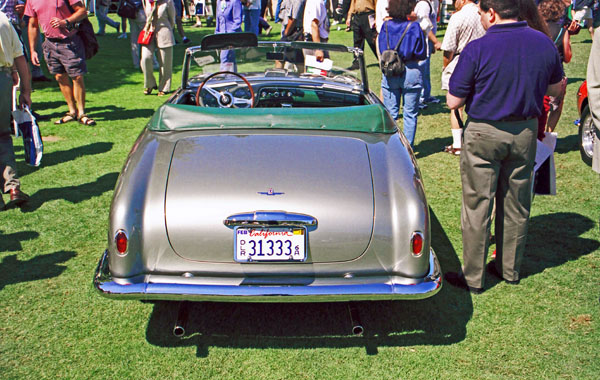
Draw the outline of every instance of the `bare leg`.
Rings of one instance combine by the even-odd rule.
[[[79,116],[85,114],[85,91],[84,76],[79,76],[74,78],[73,79],[73,90],[74,98],[77,104],[77,111],[78,111],[77,115]]]
[[[65,72],[61,74],[56,74],[55,77],[59,85],[59,87],[67,103],[69,109],[69,113],[76,115],[78,115],[77,109],[75,101],[74,92],[73,86],[69,77]]]
[[[559,107],[555,110],[550,111],[549,114],[547,122],[545,131],[548,132],[554,132],[555,129],[561,116],[562,111],[563,103],[560,103]]]

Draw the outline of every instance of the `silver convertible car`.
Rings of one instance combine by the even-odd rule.
[[[206,36],[200,46],[186,49],[181,86],[153,115],[132,148],[117,183],[110,212],[107,248],[100,258],[94,278],[95,288],[105,296],[118,299],[253,302],[305,302],[422,299],[436,294],[442,286],[440,265],[431,247],[429,212],[421,176],[412,149],[376,95],[369,90],[362,50],[339,45],[302,42],[258,42],[253,34],[238,33]],[[360,70],[346,69],[355,58],[359,61]]]

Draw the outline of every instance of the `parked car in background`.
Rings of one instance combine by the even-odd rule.
[[[582,160],[591,167],[592,164],[593,151],[594,143],[594,126],[589,107],[588,100],[587,81],[584,81],[577,92],[577,104],[580,118],[576,123],[578,126],[578,144]]]

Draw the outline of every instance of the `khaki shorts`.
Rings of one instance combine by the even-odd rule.
[[[459,55],[455,55],[452,60],[443,70],[441,77],[441,86],[442,90],[444,90],[448,91],[449,89],[449,80],[457,64],[459,57]]]

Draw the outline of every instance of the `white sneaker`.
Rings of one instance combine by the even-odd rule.
[[[126,39],[127,37],[127,33],[123,33],[117,37],[119,38],[117,39]]]
[[[196,28],[202,27],[202,24],[201,23],[197,23],[192,26],[194,27],[198,27]]]

